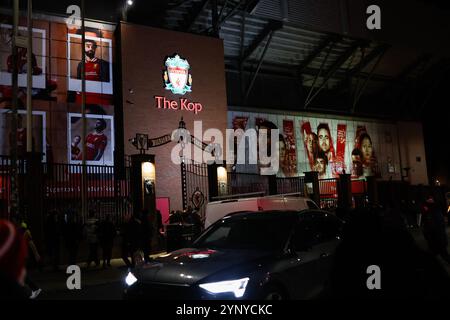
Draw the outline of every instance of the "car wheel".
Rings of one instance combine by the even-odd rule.
[[[269,286],[265,288],[265,289],[262,296],[263,296],[263,300],[283,300],[287,299],[286,294],[279,288],[275,286]]]

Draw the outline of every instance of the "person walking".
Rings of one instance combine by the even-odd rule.
[[[60,218],[57,211],[51,211],[48,215],[46,220],[45,229],[45,234],[47,254],[50,261],[49,261],[54,271],[58,271],[59,267],[60,259],[60,243],[61,237]]]
[[[129,259],[130,255],[130,236],[131,238],[130,224],[131,214],[126,214],[124,217],[124,221],[121,227],[120,233],[122,237],[121,254],[122,259],[128,268],[132,268],[132,264]]]
[[[150,219],[149,213],[148,209],[144,209],[142,212],[141,219],[142,241],[142,248],[144,256],[144,260],[146,263],[150,261],[150,257],[152,241],[153,231],[153,225]]]
[[[98,247],[99,242],[98,238],[99,226],[98,219],[95,218],[95,213],[92,211],[89,212],[89,218],[86,223],[84,231],[88,243],[89,249],[87,264],[87,268],[89,268],[91,263],[94,262],[97,268],[99,266]]]
[[[161,210],[156,210],[156,230],[158,250],[161,250],[164,246],[165,239],[164,234],[164,226],[162,220],[162,215],[160,211]]]
[[[113,249],[114,239],[116,235],[116,231],[115,227],[110,218],[110,215],[106,215],[105,220],[101,223],[100,228],[100,242],[102,250],[103,260],[102,267],[106,269],[106,266],[111,267],[112,249]]]
[[[441,206],[435,201],[435,197],[430,195],[427,199],[425,204],[423,207],[423,232],[429,248],[431,252],[435,255],[439,255],[448,263],[450,263],[450,256],[447,250],[448,240],[443,213]]]
[[[19,229],[23,236],[28,246],[28,258],[26,263],[27,267],[27,271],[33,268],[33,266],[38,266],[41,260],[41,257],[33,240],[30,229],[25,221],[22,221],[20,225],[20,229]],[[28,286],[31,291],[29,298],[34,299],[43,291],[31,278],[28,271],[25,278],[25,285]]]
[[[77,220],[76,213],[71,211],[67,215],[67,219],[63,225],[63,234],[64,244],[67,251],[68,259],[68,265],[76,265],[77,261],[78,252],[79,244],[82,239],[83,228],[81,224]]]
[[[186,215],[185,222],[186,222],[193,225],[193,227],[194,239],[198,237],[201,233],[203,230],[203,223],[201,218],[199,214],[197,209],[192,209],[194,210],[189,211],[187,217]]]
[[[0,300],[25,300],[29,298],[29,294],[25,288],[26,266],[27,249],[27,244],[23,236],[12,222],[0,218]]]
[[[142,247],[142,228],[141,221],[133,213],[130,216],[126,218],[126,221],[123,226],[122,233],[123,237],[122,248],[122,258],[125,263],[127,267],[131,268],[135,266],[135,255]],[[127,259],[131,256],[132,260]]]

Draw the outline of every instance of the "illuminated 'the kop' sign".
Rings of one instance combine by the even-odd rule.
[[[177,110],[184,111],[182,110],[193,112],[197,114],[202,111],[203,107],[201,103],[195,102],[191,102],[187,99],[183,98],[180,98],[179,101],[173,100],[168,99],[162,96],[155,96],[156,108],[161,109]]]
[[[186,59],[182,59],[177,53],[171,57],[168,57],[165,61],[165,68],[163,73],[164,87],[167,90],[171,91],[173,94],[182,95],[192,91],[192,76],[190,73],[190,65]],[[185,98],[180,98],[179,101],[167,99],[163,96],[154,96],[156,108],[161,109],[176,110],[193,112],[197,114],[203,110],[203,105],[197,102],[192,102]]]

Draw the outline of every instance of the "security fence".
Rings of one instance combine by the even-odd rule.
[[[41,170],[33,170],[33,172],[27,172],[27,159],[17,159],[17,166],[17,188],[19,195],[19,212],[26,217],[38,208],[31,208],[29,199],[37,194],[42,195],[42,209],[44,214],[52,211],[56,211],[64,215],[69,214],[75,214],[82,223],[86,220],[90,211],[94,211],[98,219],[109,215],[115,223],[121,223],[125,214],[130,213],[132,209],[129,198],[130,190],[130,168],[125,168],[125,177],[121,179],[115,179],[114,166],[86,165],[85,169],[86,173],[85,192],[88,211],[83,215],[81,211],[82,187],[82,176],[83,166],[76,164],[42,163],[38,164]],[[11,186],[12,168],[10,157],[0,156],[0,218],[11,218],[11,200],[12,190]],[[32,180],[39,181],[40,190],[28,190],[27,185]]]

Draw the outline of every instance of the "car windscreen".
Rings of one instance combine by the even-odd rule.
[[[195,247],[226,249],[265,250],[278,251],[283,249],[288,239],[292,229],[293,224],[295,217],[289,216],[275,215],[264,215],[256,213],[244,217],[240,217],[225,219],[217,223],[205,234],[200,237],[194,244]]]

